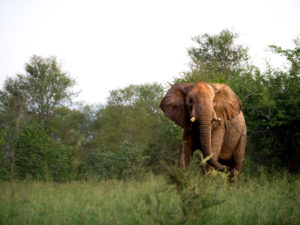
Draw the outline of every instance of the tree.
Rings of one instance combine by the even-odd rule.
[[[280,47],[272,45],[270,47],[274,52],[283,56],[287,59],[290,64],[289,68],[286,70],[274,70],[270,69],[268,72],[268,77],[270,85],[270,95],[274,100],[274,104],[270,111],[269,125],[274,134],[278,139],[277,147],[285,165],[291,171],[296,172],[300,171],[299,167],[300,153],[300,79],[300,37],[297,37],[294,41],[295,46],[294,49],[283,49]],[[271,146],[275,149],[275,146]]]
[[[241,98],[243,105],[243,110],[247,122],[248,136],[248,144],[247,155],[251,157],[254,161],[268,168],[286,168],[290,171],[299,171],[298,163],[300,159],[300,75],[300,46],[299,37],[294,41],[295,49],[283,49],[275,45],[269,46],[274,53],[284,56],[289,61],[289,66],[283,69],[275,69],[269,66],[268,70],[263,73],[256,69],[251,72],[253,73],[245,74],[235,79],[229,80],[229,84]]]
[[[161,85],[154,83],[155,84],[135,85],[131,85],[125,88],[111,91],[108,100],[107,105],[98,109],[92,128],[93,132],[90,139],[84,144],[86,167],[93,167],[91,171],[99,171],[103,169],[95,167],[101,167],[103,159],[100,162],[100,158],[107,156],[115,158],[127,157],[126,151],[130,151],[132,156],[145,159],[148,168],[155,169],[162,168],[158,160],[161,159],[169,162],[175,159],[176,150],[178,150],[181,142],[181,135],[178,128],[173,125],[163,114],[159,108],[159,104],[165,91]]]
[[[153,131],[156,122],[157,114],[161,113],[159,110],[158,105],[163,93],[163,89],[161,85],[155,84],[147,84],[145,85],[131,85],[123,89],[111,91],[107,105],[98,112],[97,122],[102,126],[94,140],[95,141],[99,141],[98,146],[102,146],[102,149],[113,151],[118,151],[120,143],[125,140],[131,143],[137,144],[141,144],[147,143]]]
[[[299,36],[294,40],[295,48],[293,49],[283,49],[280,47],[275,45],[271,45],[269,46],[272,51],[285,57],[290,63],[289,75],[294,77],[298,77],[299,76],[300,66],[300,36]]]
[[[236,39],[238,38],[238,35],[228,30],[222,30],[219,34],[215,35],[211,35],[206,33],[195,37],[192,40],[196,42],[197,46],[189,49],[188,53],[191,59],[190,67],[191,67],[190,71],[184,72],[182,78],[175,80],[176,83],[189,82],[194,82],[202,80],[207,81],[216,81],[223,82],[231,79],[236,76],[239,76],[241,72],[247,68],[248,62],[248,49],[236,43]]]
[[[70,90],[75,81],[69,77],[66,73],[62,71],[61,66],[57,61],[55,57],[43,58],[39,56],[33,56],[26,65],[26,75],[19,75],[15,78],[9,78],[5,81],[3,89],[0,92],[0,112],[3,122],[0,126],[0,132],[5,143],[2,149],[3,160],[9,154],[9,168],[11,175],[13,171],[15,159],[14,143],[20,132],[20,127],[22,123],[26,124],[28,121],[36,119],[39,123],[47,127],[49,122],[57,112],[60,107],[66,103],[66,101],[70,99],[73,93]]]
[[[62,67],[57,61],[56,57],[43,58],[39,56],[34,55],[26,65],[26,75],[19,75],[23,79],[25,91],[27,99],[27,103],[28,111],[33,114],[37,116],[39,123],[43,123],[47,124],[50,119],[54,116],[58,108],[64,105],[66,101],[70,100],[72,95],[74,94],[70,89],[76,82],[66,74],[68,73],[62,71]]]
[[[26,118],[27,105],[26,104],[26,95],[24,91],[24,85],[23,87],[22,77],[18,76],[15,80],[10,78],[5,81],[3,90],[0,91],[0,107],[1,119],[2,119],[0,128],[2,135],[3,142],[2,147],[2,156],[9,155],[9,169],[11,176],[13,173],[15,159],[14,142],[20,131],[20,125],[22,121]]]
[[[49,121],[48,126],[48,132],[52,138],[53,138],[58,142],[72,148],[74,153],[73,170],[76,171],[89,159],[85,159],[86,151],[92,148],[97,147],[92,141],[95,137],[100,128],[95,121],[96,116],[95,115],[98,110],[98,106],[79,105],[76,109],[71,109],[67,107],[62,107],[58,109],[55,116]]]

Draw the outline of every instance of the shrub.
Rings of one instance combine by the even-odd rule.
[[[71,177],[71,171],[72,159],[73,153],[71,149],[57,142],[48,136],[46,132],[40,124],[34,123],[30,123],[25,125],[15,141],[15,149],[16,157],[15,166],[18,179],[19,178],[27,178],[41,180],[49,180],[62,181],[66,180]]]
[[[100,179],[113,178],[117,178],[117,179],[133,177],[136,178],[140,177],[145,171],[145,165],[146,161],[149,157],[144,155],[143,152],[144,152],[142,147],[137,145],[130,144],[126,141],[120,144],[120,150],[117,152],[96,150],[92,151],[88,159],[88,164],[86,170],[89,170],[90,175],[93,175]]]

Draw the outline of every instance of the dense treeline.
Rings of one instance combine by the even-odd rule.
[[[73,179],[137,177],[141,176],[148,171],[158,173],[162,172],[161,160],[175,165],[179,159],[178,155],[181,147],[182,130],[166,118],[159,108],[159,103],[168,87],[175,83],[203,81],[225,83],[229,85],[241,98],[248,128],[248,140],[244,170],[250,174],[262,167],[271,170],[287,169],[292,172],[299,172],[300,146],[300,38],[294,41],[295,45],[294,49],[283,49],[277,46],[269,46],[275,54],[279,54],[287,59],[288,64],[285,68],[279,69],[270,67],[264,72],[248,61],[248,48],[236,43],[238,35],[226,30],[216,35],[205,34],[194,38],[196,46],[187,50],[191,59],[190,68],[164,86],[160,84],[131,85],[123,89],[111,91],[106,105],[79,105],[72,102],[74,80],[65,72],[55,57],[44,58],[34,55],[25,68],[26,73],[6,80],[0,94],[0,179],[19,178],[62,181]]]

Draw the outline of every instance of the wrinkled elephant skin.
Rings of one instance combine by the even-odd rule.
[[[230,169],[235,169],[238,173],[241,169],[245,151],[246,139],[246,125],[242,109],[242,104],[239,98],[227,85],[221,84],[211,84],[204,82],[199,82],[195,84],[178,84],[171,87],[161,102],[160,106],[166,116],[184,129],[183,136],[183,159],[181,163],[182,168],[188,166],[194,150],[200,149],[205,156],[212,156],[209,160],[205,170],[211,170],[215,169],[223,171],[228,167],[219,162],[234,161]]]

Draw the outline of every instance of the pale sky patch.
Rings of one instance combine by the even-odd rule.
[[[89,103],[104,103],[109,94],[109,90],[125,87],[130,84],[139,84],[153,82],[158,82],[164,84],[170,81],[181,72],[188,69],[189,59],[187,55],[187,49],[193,45],[191,38],[202,33],[218,34],[222,29],[229,29],[240,34],[239,42],[249,48],[253,63],[262,68],[266,59],[270,60],[274,66],[279,66],[283,61],[266,51],[268,45],[273,44],[287,48],[293,48],[293,41],[300,33],[300,3],[296,0],[265,1],[259,0],[244,1],[232,0],[227,1],[217,0],[204,1],[194,0],[177,1],[173,0],[157,0],[147,1],[137,0],[83,1],[61,0],[0,0],[0,88],[7,77],[12,77],[19,73],[24,73],[24,64],[29,61],[30,57],[34,54],[46,57],[54,55],[63,63],[63,69],[78,81],[76,89],[82,91],[77,99]]]

